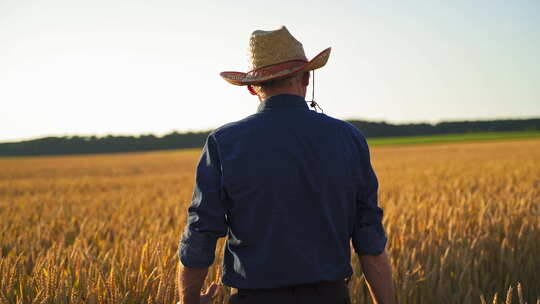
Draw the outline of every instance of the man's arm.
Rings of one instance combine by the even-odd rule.
[[[383,209],[378,206],[378,180],[371,164],[369,148],[364,137],[360,135],[359,144],[361,153],[359,162],[360,174],[360,188],[356,204],[356,216],[352,236],[352,242],[355,250],[358,255],[373,301],[380,304],[393,303],[394,291],[392,280],[391,267],[385,249],[387,241],[386,233],[382,224],[383,214]]]
[[[379,255],[359,255],[359,258],[362,269],[374,303],[377,304],[382,304],[393,303],[394,292],[395,294],[392,278],[392,272],[390,262],[385,250]]]
[[[191,204],[188,209],[187,223],[180,241],[178,251],[180,262],[177,281],[182,304],[189,304],[210,303],[210,297],[217,288],[212,286],[209,293],[201,296],[200,293],[209,268],[213,264],[217,239],[226,235],[228,229],[225,215],[227,210],[222,179],[221,165],[217,143],[214,136],[210,134],[207,139],[202,151],[196,171],[195,184]]]
[[[193,268],[188,268],[179,263],[179,268],[178,272],[177,281],[180,299],[180,303],[185,304],[192,304],[190,303],[199,304],[200,302],[200,293],[208,272],[208,268],[199,269]]]

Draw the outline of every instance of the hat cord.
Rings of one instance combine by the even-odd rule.
[[[312,100],[308,102],[310,102],[310,106],[317,112],[317,108],[322,112],[320,113],[324,113],[323,109],[322,109],[314,99],[315,87],[315,70],[313,70],[313,77],[312,94]]]

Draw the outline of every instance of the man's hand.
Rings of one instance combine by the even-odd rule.
[[[201,294],[201,290],[207,274],[208,272],[208,268],[200,269],[190,268],[184,267],[180,262],[177,281],[180,298],[179,304],[210,304],[215,297],[220,293],[220,285],[213,283],[205,292]]]
[[[394,303],[394,288],[392,280],[392,272],[390,263],[385,250],[380,255],[376,256],[370,255],[359,255],[359,259],[374,303],[379,304],[385,304]]]
[[[220,288],[221,286],[214,283],[207,289],[207,291],[206,292],[200,295],[200,298],[199,303],[202,304],[211,304],[213,299],[219,294],[221,289]],[[180,302],[180,301],[176,303],[178,304],[189,303],[187,302]]]
[[[201,293],[200,304],[211,304],[213,299],[219,294],[221,289],[220,288],[221,286],[214,283],[212,283],[212,284],[203,295]]]

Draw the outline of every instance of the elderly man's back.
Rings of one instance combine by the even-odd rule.
[[[304,98],[296,95],[281,94],[271,97],[261,104],[256,114],[217,129],[209,135],[197,173],[194,202],[190,208],[188,223],[180,247],[180,259],[185,266],[196,268],[208,267],[213,261],[214,248],[217,237],[228,236],[224,257],[223,284],[243,290],[264,289],[318,282],[342,280],[352,274],[349,242],[352,238],[354,248],[358,254],[380,254],[384,249],[387,240],[381,224],[382,211],[377,205],[377,179],[371,167],[367,144],[361,133],[349,123],[309,110]]]

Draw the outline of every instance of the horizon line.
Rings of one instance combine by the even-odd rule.
[[[183,129],[185,130],[172,129],[166,132],[161,132],[162,135],[158,135],[154,132],[140,133],[109,133],[102,135],[78,133],[76,134],[71,133],[53,134],[48,134],[12,139],[0,140],[0,144],[9,143],[14,143],[28,141],[51,137],[90,137],[94,136],[98,138],[103,138],[109,136],[125,136],[138,137],[148,135],[153,135],[157,137],[162,137],[168,134],[175,133],[185,134],[186,133],[197,133],[210,132],[218,127],[205,129]],[[447,122],[468,122],[475,121],[479,122],[505,120],[521,120],[540,119],[540,116],[526,116],[524,117],[510,117],[488,118],[480,118],[476,119],[472,118],[454,119],[438,120],[433,122],[425,121],[409,121],[393,122],[385,119],[377,120],[367,120],[359,118],[352,118],[340,119],[344,121],[361,121],[373,123],[386,123],[392,125],[424,124],[435,125]]]

